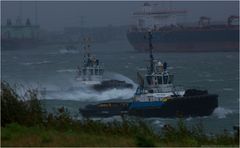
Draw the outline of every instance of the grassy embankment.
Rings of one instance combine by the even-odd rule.
[[[239,134],[231,135],[226,132],[219,135],[214,135],[210,137],[206,135],[201,124],[196,125],[191,128],[187,128],[183,120],[179,120],[178,124],[176,128],[169,126],[164,127],[161,133],[154,133],[152,129],[143,122],[139,120],[130,121],[125,119],[121,122],[116,121],[107,123],[103,123],[99,121],[94,121],[86,119],[81,121],[72,120],[65,108],[59,108],[57,113],[53,115],[45,112],[38,99],[37,98],[37,90],[30,90],[26,92],[25,98],[19,97],[11,87],[6,83],[1,83],[1,104],[2,102],[1,111],[1,146],[239,146]]]

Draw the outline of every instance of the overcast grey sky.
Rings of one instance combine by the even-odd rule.
[[[53,30],[60,30],[64,27],[71,26],[80,26],[82,16],[84,16],[84,26],[105,26],[110,24],[115,25],[128,25],[131,21],[131,16],[132,12],[138,9],[143,5],[144,1],[111,1],[95,2],[73,1],[69,2],[65,1],[38,1],[37,4],[38,23],[40,24],[41,28]],[[167,3],[165,2],[158,2],[161,4],[167,6],[172,5],[172,7],[179,9],[184,9],[188,10],[187,20],[196,21],[201,16],[208,16],[215,20],[224,20],[230,15],[239,15],[239,1],[189,1],[185,2],[178,1],[176,2]],[[35,6],[36,2],[32,1],[23,2],[17,1],[1,1],[1,22],[6,23],[6,18],[16,19],[21,13],[22,19],[30,18],[34,23],[35,10]]]

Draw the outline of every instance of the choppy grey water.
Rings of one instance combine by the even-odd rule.
[[[52,93],[47,93],[44,97],[48,99],[44,102],[46,107],[50,110],[63,105],[67,107],[75,116],[79,116],[78,108],[85,105],[89,101],[95,101],[111,99],[126,99],[130,97],[134,94],[135,89],[113,90],[101,93],[96,93],[83,88],[73,91],[64,91],[79,84],[75,80],[77,66],[82,62],[82,51],[66,51],[63,46],[43,46],[35,49],[17,50],[5,50],[1,52],[1,74],[2,80],[5,80],[11,84],[21,84],[26,88],[44,88],[48,91],[52,91]],[[215,52],[213,53],[155,53],[154,56],[163,61],[167,61],[169,65],[169,71],[175,75],[175,84],[187,87],[196,87],[208,89],[209,93],[215,93],[219,95],[219,106],[210,117],[187,118],[186,121],[189,125],[200,122],[204,124],[206,131],[216,132],[220,132],[224,129],[231,130],[233,125],[239,124],[239,53],[225,52]],[[136,82],[136,73],[138,69],[145,68],[146,62],[148,58],[148,54],[135,52],[126,40],[107,43],[98,43],[92,45],[92,52],[104,63],[107,74],[109,76]],[[155,128],[159,128],[166,123],[176,123],[177,119],[150,118],[152,119],[144,119],[152,124]]]

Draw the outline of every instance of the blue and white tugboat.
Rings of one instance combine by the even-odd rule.
[[[182,117],[207,116],[211,114],[218,105],[218,95],[214,94],[209,94],[207,90],[203,90],[189,89],[186,90],[178,88],[173,85],[173,75],[168,72],[167,67],[167,63],[159,61],[154,59],[152,52],[153,47],[152,44],[152,35],[150,31],[148,34],[150,57],[149,65],[147,68],[147,72],[144,79],[138,72],[139,85],[133,98],[131,102],[108,102],[100,103],[96,105],[89,105],[84,108],[86,109],[79,109],[83,116],[90,117],[109,117],[109,116],[126,114],[130,116],[151,117]]]
[[[91,54],[90,47],[90,38],[84,38],[83,43],[84,56],[83,59],[83,65],[78,67],[78,73],[76,79],[80,81],[83,84],[88,85],[92,88],[97,91],[104,91],[108,89],[114,89],[114,88],[118,89],[129,88],[133,88],[133,85],[124,81],[112,79],[105,79],[103,78],[104,72],[104,64],[99,61],[96,57]]]
[[[145,75],[145,81],[138,72],[138,75],[140,84],[133,98],[133,102],[129,106],[128,114],[130,115],[146,117],[175,117],[198,116],[203,116],[210,115],[218,105],[218,95],[214,94],[208,94],[208,90],[203,90],[189,89],[185,90],[180,88],[178,88],[173,85],[173,75],[168,72],[167,67],[167,63],[159,61],[154,59],[152,52],[153,47],[152,44],[152,35],[150,31],[148,34],[149,43],[150,59],[149,65],[150,64],[147,68],[147,72]]]

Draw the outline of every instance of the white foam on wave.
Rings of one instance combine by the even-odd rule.
[[[131,83],[134,87],[135,90],[137,87],[137,85],[134,81],[127,77],[121,74],[112,72],[106,72],[105,75],[106,78],[112,79],[126,81],[124,82]]]
[[[228,114],[232,114],[234,112],[232,110],[221,107],[219,107],[215,109],[213,113],[213,115],[217,116],[219,119],[226,118],[226,117]]]
[[[100,101],[112,99],[126,99],[130,98],[134,95],[135,91],[136,90],[130,89],[112,89],[101,92],[99,92],[86,88],[79,88],[77,89],[72,90],[68,90],[62,91],[64,90],[54,91],[52,92],[50,91],[46,93],[46,99],[54,99],[67,100],[86,101]]]
[[[165,124],[163,121],[159,120],[154,120],[152,124],[155,126],[163,127]]]
[[[90,87],[92,86],[82,84],[81,82],[73,79],[67,80],[58,84],[56,83],[51,83],[49,84],[45,82],[20,82],[16,90],[19,95],[19,96],[23,96],[26,94],[27,90],[34,90],[32,89],[38,90],[40,99],[52,99],[67,100],[88,101],[100,101],[112,99],[127,99],[131,98],[134,94],[137,86],[132,80],[125,76],[120,74],[114,73],[107,73],[107,79],[123,80],[128,83],[130,83],[134,86],[132,89],[128,88],[122,89],[117,89],[115,88],[100,92],[95,90]]]
[[[60,73],[67,72],[71,72],[69,73],[76,72],[78,70],[76,69],[60,69],[56,71]]]
[[[193,117],[190,117],[186,118],[186,121],[190,121],[194,118]]]
[[[61,49],[58,51],[62,54],[73,54],[81,52],[79,50],[71,49]]]
[[[112,99],[127,99],[131,98],[134,94],[137,86],[132,80],[125,76],[117,73],[106,72],[106,77],[109,79],[122,80],[133,85],[133,89],[128,88],[122,89],[117,89],[115,88],[100,92],[96,91],[95,90],[90,87],[92,86],[82,84],[80,81],[74,80],[69,81],[65,86],[68,86],[62,88],[49,90],[47,86],[45,89],[45,98],[48,99],[53,99],[68,100],[87,101],[100,101]]]
[[[26,62],[20,64],[27,66],[34,65],[46,64],[51,63],[50,61],[46,60],[42,61],[34,62]]]
[[[43,98],[41,93],[40,92],[42,89],[42,85],[41,87],[40,83],[32,82],[18,82],[20,83],[15,83],[13,87],[13,88],[16,92],[20,98],[21,99],[27,99],[25,100],[30,99],[27,96],[27,92],[30,91],[35,91],[38,99],[42,99]],[[51,88],[50,86],[49,89]]]

